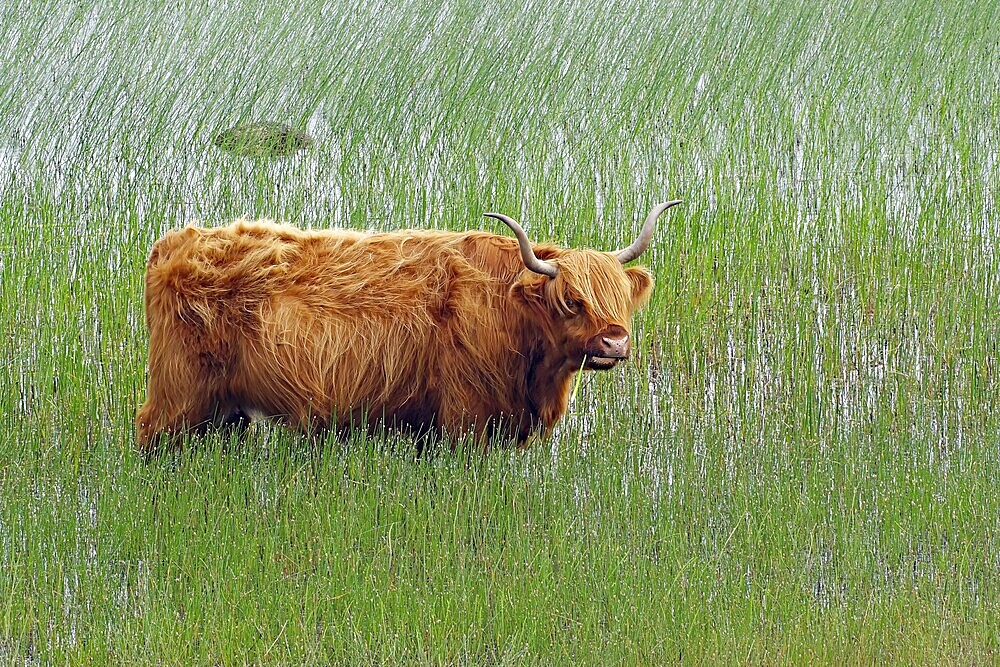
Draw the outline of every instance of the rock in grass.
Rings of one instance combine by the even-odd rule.
[[[253,157],[283,157],[305,148],[312,144],[312,138],[303,132],[299,132],[284,124],[267,122],[241,124],[217,134],[214,143],[218,148],[234,154]]]

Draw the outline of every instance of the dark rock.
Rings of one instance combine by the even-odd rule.
[[[222,132],[215,137],[214,143],[219,149],[238,155],[256,157],[280,157],[287,156],[312,144],[312,138],[304,132],[299,132],[284,124],[267,122],[241,124]]]

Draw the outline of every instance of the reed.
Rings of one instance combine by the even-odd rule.
[[[998,324],[998,4],[896,0],[877,3],[741,2],[368,3],[220,2],[205,10],[163,0],[111,1],[89,9],[48,0],[0,13],[0,240],[0,663],[172,664],[809,662],[983,663],[996,661],[1000,574]],[[279,218],[304,227],[473,229],[493,225],[481,212],[495,209],[519,218],[534,239],[612,249],[627,243],[653,202],[683,198],[643,259],[658,280],[653,299],[638,319],[635,358],[612,373],[584,376],[569,415],[550,442],[525,452],[415,457],[412,444],[391,435],[312,445],[278,426],[256,425],[242,441],[223,431],[191,442],[182,452],[146,462],[135,451],[131,421],[144,389],[145,337],[141,306],[145,254],[160,233],[197,218],[216,225],[238,215]],[[282,158],[239,157],[213,145],[220,128],[275,122],[309,133],[311,147]]]

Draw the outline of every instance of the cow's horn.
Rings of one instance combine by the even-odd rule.
[[[656,224],[657,219],[669,208],[677,204],[681,203],[681,200],[672,200],[660,204],[654,207],[649,214],[645,222],[639,235],[633,243],[625,249],[618,251],[616,255],[619,261],[624,264],[636,258],[646,250],[652,239]]]
[[[558,271],[556,266],[550,263],[536,257],[525,232],[521,226],[513,219],[505,215],[497,213],[488,212],[483,214],[488,217],[492,217],[501,221],[511,228],[517,238],[519,245],[522,259],[525,267],[534,272],[543,275],[554,278]]]

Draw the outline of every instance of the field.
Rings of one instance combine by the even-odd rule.
[[[337,664],[988,663],[1000,660],[1000,367],[1000,214],[1000,4],[915,0],[746,3],[725,1],[492,3],[458,0],[334,4],[305,0],[215,3],[212,10],[164,0],[88,4],[40,0],[0,9],[0,645],[2,664]],[[637,317],[634,358],[607,374],[588,374],[554,438],[525,452],[415,457],[412,443],[392,436],[311,443],[279,426],[256,425],[242,441],[224,432],[193,439],[182,452],[146,461],[134,449],[132,418],[146,388],[142,280],[148,248],[161,233],[195,219],[216,225],[238,216],[278,218],[303,227],[505,229],[481,214],[495,209],[520,218],[533,239],[612,250],[629,242],[652,204],[674,197],[686,202],[666,215],[642,263],[657,277],[653,300]],[[255,120],[286,123],[313,135],[309,149],[275,159],[233,156],[212,144],[220,130]]]

